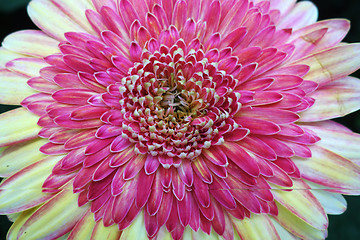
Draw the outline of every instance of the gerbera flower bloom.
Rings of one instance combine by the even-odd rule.
[[[349,28],[349,21],[340,19],[317,21],[317,9],[312,2],[289,0],[53,0],[32,0],[28,8],[29,16],[41,30],[26,30],[13,33],[4,40],[0,52],[0,103],[21,106],[0,116],[2,154],[0,162],[0,173],[5,179],[0,186],[0,214],[6,214],[14,222],[8,234],[9,239],[212,239],[322,239],[327,236],[328,214],[341,214],[347,206],[341,194],[360,195],[359,136],[330,119],[348,114],[360,108],[360,80],[348,76],[360,67],[360,45],[341,43]]]

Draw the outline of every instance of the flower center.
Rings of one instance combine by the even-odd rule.
[[[163,157],[170,158],[179,163],[181,159],[192,159],[200,155],[202,150],[216,144],[222,144],[223,140],[222,133],[238,128],[237,124],[227,120],[240,109],[239,99],[241,95],[233,92],[230,85],[237,81],[230,75],[217,69],[217,63],[209,62],[202,50],[191,50],[187,52],[175,45],[171,48],[161,46],[160,50],[152,52],[144,49],[141,62],[136,62],[129,72],[128,76],[124,77],[120,83],[114,84],[120,93],[119,100],[121,108],[123,136],[136,143],[136,149],[140,154],[149,153],[154,156],[162,155]]]

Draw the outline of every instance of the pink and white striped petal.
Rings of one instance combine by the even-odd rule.
[[[293,32],[290,38],[292,40],[318,30],[323,29],[327,29],[326,33],[320,41],[316,45],[314,51],[317,51],[333,47],[341,41],[345,36],[348,32],[350,28],[350,24],[348,20],[344,19],[332,19],[328,20],[323,20],[305,27]]]
[[[6,68],[13,72],[29,77],[35,77],[39,76],[40,72],[41,69],[45,67],[49,66],[43,59],[33,58],[18,58],[8,62],[6,65]]]
[[[75,22],[85,30],[89,33],[94,34],[96,34],[95,33],[92,27],[87,20],[86,16],[85,15],[85,11],[88,9],[95,10],[93,6],[90,2],[89,0],[79,0],[75,1],[69,0],[52,0],[52,3],[58,8],[58,12],[59,10],[66,14],[71,20]]]
[[[318,11],[316,6],[312,2],[308,1],[301,1],[303,2],[298,2],[295,6],[277,25],[278,28],[292,28],[295,30],[299,29],[305,26],[307,26],[313,23],[315,23],[318,17]]]
[[[322,139],[317,144],[317,145],[333,152],[350,160],[359,158],[359,151],[358,147],[360,144],[360,135],[356,133],[351,132],[350,130],[343,127],[339,128],[339,125],[334,122],[330,121],[326,121],[326,124],[304,125],[304,127],[309,129],[315,132]]]

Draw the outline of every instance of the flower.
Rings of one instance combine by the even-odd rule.
[[[4,41],[0,50],[0,103],[23,106],[0,116],[2,154],[0,161],[0,176],[7,178],[0,184],[0,214],[6,214],[14,222],[8,234],[8,239],[56,239],[64,236],[70,239],[179,239],[203,239],[207,237],[229,239],[324,239],[327,234],[327,214],[341,214],[347,205],[341,194],[359,195],[360,172],[358,148],[359,135],[330,120],[359,109],[360,81],[349,75],[360,67],[360,44],[341,43],[349,28],[348,20],[336,19],[317,22],[317,9],[311,2],[290,0],[91,0],[32,0],[28,8],[29,16],[41,30],[26,30],[11,34]]]

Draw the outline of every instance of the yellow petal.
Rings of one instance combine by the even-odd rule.
[[[102,221],[98,221],[95,225],[95,226],[92,233],[91,239],[94,240],[100,240],[104,239],[109,240],[118,240],[121,234],[121,233],[118,228],[118,225],[115,224],[111,226],[107,227],[104,226]],[[133,238],[129,238],[127,239],[131,239]]]
[[[28,8],[28,13],[33,22],[44,32],[50,36],[58,40],[65,40],[64,33],[69,32],[87,32],[80,25],[75,22],[68,16],[58,8],[55,4],[50,1],[44,0],[34,0],[29,3]]]
[[[48,157],[44,159],[25,168],[14,175],[5,180],[0,186],[0,214],[7,214],[22,211],[33,207],[44,202],[52,196],[52,194],[42,192],[42,185],[46,178],[51,174],[51,170],[55,165],[61,158],[61,155],[56,157]]]
[[[123,231],[121,235],[120,240],[135,239],[143,240],[147,240],[148,239],[145,228],[144,222],[144,218],[143,214],[139,214],[131,225],[125,229]]]
[[[355,78],[351,77],[345,77],[320,88],[310,95],[315,101],[314,105],[304,112],[300,113],[300,121],[304,122],[321,121],[343,116],[360,109],[360,79]]]
[[[285,207],[280,204],[277,201],[276,203],[279,212],[277,216],[274,217],[280,224],[290,232],[295,235],[301,238],[301,239],[316,240],[324,239],[327,235],[327,233],[326,229],[324,230],[320,230],[313,227],[302,220],[295,215]]]
[[[308,56],[293,63],[296,64],[305,64],[310,66],[310,70],[304,77],[304,79],[311,80],[317,82],[321,86],[329,82],[331,82],[341,78],[347,76],[357,70],[360,66],[360,43],[356,43],[354,44],[345,44],[334,47]]]
[[[45,57],[51,54],[60,52],[58,47],[59,41],[56,40],[48,36],[44,33],[38,30],[23,30],[21,31],[15,32],[7,36],[4,40],[2,44],[4,48],[13,52],[19,53],[24,55],[36,57]]]
[[[269,240],[276,239],[280,239],[280,238],[275,228],[267,215],[259,214],[261,215],[252,214],[250,218],[246,218],[242,220],[232,218],[233,223],[235,228],[239,234],[241,239],[252,240],[261,240],[265,239]]]
[[[95,224],[94,216],[89,209],[88,211],[83,217],[76,225],[71,232],[68,238],[68,240],[75,240],[79,239],[84,240],[89,240],[91,237]]]
[[[8,62],[5,67],[13,72],[18,73],[25,75],[30,78],[35,77],[40,75],[40,70],[44,67],[49,66],[43,59],[35,58],[19,58]]]
[[[273,224],[273,225],[275,228],[280,237],[280,239],[291,240],[299,240],[299,238],[294,235],[287,230],[276,220],[271,216],[269,216],[269,218]]]
[[[0,146],[6,146],[18,143],[23,142],[37,138],[37,134],[41,128],[37,125],[38,117],[30,112],[24,108],[18,108],[7,112],[0,115]]]
[[[5,65],[8,61],[18,58],[26,57],[24,55],[14,52],[8,50],[3,47],[0,47],[0,68],[5,68]]]
[[[23,225],[32,215],[39,207],[35,207],[35,208],[30,209],[23,212],[20,215],[12,225],[7,235],[7,239],[10,240],[17,240],[17,238],[19,231]]]
[[[311,191],[314,195],[319,201],[323,207],[327,214],[332,214],[336,215],[341,214],[346,210],[347,206],[347,204],[345,199],[341,194],[325,191],[327,190],[320,190],[325,187],[308,181],[305,182],[312,188],[317,190],[315,190]]]
[[[48,142],[47,140],[38,138],[34,140],[23,143],[16,144],[9,147],[5,147],[0,156],[0,177],[7,177],[15,173],[25,167],[40,160],[46,156],[40,152],[39,149],[41,146]]]
[[[20,105],[21,101],[25,98],[38,92],[30,88],[27,84],[27,82],[29,78],[23,75],[12,72],[6,69],[0,69],[0,103],[2,104],[15,105]]]
[[[55,239],[68,233],[83,216],[89,208],[89,204],[79,207],[77,202],[78,198],[78,194],[73,194],[71,184],[70,182],[61,192],[44,204],[24,223],[19,232],[19,240],[38,239]]]
[[[309,186],[305,184],[302,180],[293,179],[293,184],[292,191],[286,191],[273,189],[272,192],[274,197],[280,204],[288,209],[296,216],[306,222],[314,228],[320,229],[320,230],[328,228],[328,221],[327,216],[322,206],[309,189]]]

